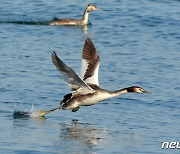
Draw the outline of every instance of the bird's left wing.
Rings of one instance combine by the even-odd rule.
[[[68,84],[71,88],[74,94],[78,94],[82,95],[84,94],[93,93],[94,91],[93,89],[84,82],[74,70],[69,67],[61,60],[60,59],[56,54],[54,51],[52,54],[52,61],[56,67],[61,73],[64,79]]]

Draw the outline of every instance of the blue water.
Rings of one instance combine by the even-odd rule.
[[[39,1],[27,0],[23,1],[17,0],[12,1],[11,0],[1,1],[0,8],[0,133],[0,153],[15,153],[19,154],[30,153],[36,154],[43,153],[123,153],[180,153],[179,149],[161,149],[162,142],[167,141],[179,141],[180,135],[180,43],[180,1],[176,0],[139,0],[133,1],[129,0],[95,1],[76,1],[70,0],[64,1],[52,0],[54,1],[38,0]],[[33,103],[34,109],[43,109],[48,110],[58,106],[65,93],[71,92],[51,61],[51,52],[55,50],[62,59],[77,72],[80,72],[82,46],[87,36],[92,39],[100,56],[101,62],[99,75],[101,87],[110,90],[116,90],[133,85],[137,85],[152,92],[151,94],[125,94],[116,98],[104,101],[96,105],[88,107],[81,107],[79,111],[75,113],[68,111],[58,111],[48,115],[44,118],[15,118],[12,116],[17,103],[23,111],[29,111]],[[80,18],[85,8],[88,3],[93,3],[102,8],[102,11],[92,12],[89,17],[91,24],[85,29],[74,27],[51,26],[41,23],[46,23],[56,17],[61,18],[69,17]]]

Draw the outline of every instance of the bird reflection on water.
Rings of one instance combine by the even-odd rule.
[[[60,136],[60,142],[66,142],[66,144],[67,148],[73,144],[76,144],[75,148],[76,147],[80,147],[77,151],[81,149],[94,148],[99,144],[103,142],[107,136],[107,130],[105,129],[98,129],[94,128],[91,124],[85,123],[79,123],[77,119],[73,119],[75,120],[72,120],[72,124],[71,125],[63,124],[61,122],[60,126],[61,128],[59,138]]]
[[[59,137],[60,142],[67,142],[67,144],[72,144],[70,143],[76,144],[80,144],[81,147],[83,145],[81,144],[87,145],[93,147],[98,145],[98,143],[102,142],[107,136],[107,131],[105,128],[101,129],[97,129],[93,127],[94,126],[88,123],[80,123],[77,119],[73,119],[72,122],[73,123],[67,124],[62,122],[58,125],[60,125],[60,133]],[[46,119],[45,117],[41,117],[35,116],[36,112],[37,112],[36,108],[32,105],[31,109],[28,110],[23,107],[21,103],[16,103],[15,105],[15,109],[13,114],[14,122],[15,126],[20,126],[19,121],[20,123],[25,120],[26,121],[30,118],[32,118],[40,122],[44,122],[43,123],[47,120]],[[20,120],[20,121],[18,120],[19,118]]]
[[[28,130],[31,135],[30,135],[28,140],[32,140],[32,141],[36,140],[37,137],[41,138],[41,142],[39,144],[43,143],[49,145],[50,142],[53,147],[53,151],[56,151],[62,153],[97,153],[99,147],[106,143],[108,136],[108,130],[105,128],[98,128],[92,124],[86,123],[81,123],[76,119],[72,120],[72,122],[67,122],[66,120],[59,123],[53,121],[45,118],[46,117],[37,117],[35,118],[22,118],[14,119],[13,121],[14,131],[17,135],[18,133],[20,137],[27,133],[26,130]],[[52,132],[46,136],[47,132]],[[41,133],[38,133],[40,129]]]

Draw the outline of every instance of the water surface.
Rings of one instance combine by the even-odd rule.
[[[180,87],[180,21],[179,17],[180,13],[180,4],[178,0],[166,0],[162,1],[144,0],[131,1],[127,0],[119,0],[95,2],[96,1],[73,1],[69,0],[65,2],[55,0],[51,1],[40,0],[38,1],[18,1],[20,0],[10,1],[2,1],[0,7],[0,109],[0,129],[1,133],[0,140],[0,153],[88,153],[179,153],[178,149],[171,150],[161,149],[162,142],[167,141],[179,141],[180,127],[180,102],[179,104],[180,97],[179,93]],[[133,85],[137,85],[152,92],[150,95],[144,94],[126,94],[119,97],[104,101],[94,106],[86,107],[81,107],[79,111],[75,113],[68,111],[58,111],[48,115],[46,118],[13,118],[13,112],[16,104],[20,104],[24,111],[29,111],[33,103],[35,109],[50,109],[58,106],[60,101],[64,95],[70,91],[60,74],[53,65],[51,61],[51,55],[52,51],[56,51],[59,56],[71,67],[77,72],[80,71],[82,47],[87,36],[91,38],[95,45],[100,56],[101,62],[99,75],[101,87],[110,90],[116,90]],[[46,23],[55,17],[59,18],[70,17],[80,18],[83,13],[84,9],[88,3],[93,3],[104,10],[90,13],[90,20],[91,24],[85,30],[78,27],[68,27],[43,25],[37,23]]]

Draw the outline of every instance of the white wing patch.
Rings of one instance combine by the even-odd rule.
[[[83,79],[88,66],[88,62],[87,64],[86,60],[82,59],[81,70],[80,77]]]
[[[94,84],[98,86],[99,86],[98,75],[100,62],[99,57],[96,50],[95,46],[94,46],[92,41],[88,38],[85,41],[84,48],[83,46],[82,59],[81,76],[81,77],[84,81],[85,83],[90,84]]]
[[[98,72],[99,68],[99,65],[98,65],[95,70],[93,75],[84,80],[84,82],[88,84],[88,83],[95,84],[99,86],[98,74],[99,70]],[[88,66],[88,62],[85,61],[87,60],[82,59],[81,75],[82,80],[87,70]]]

